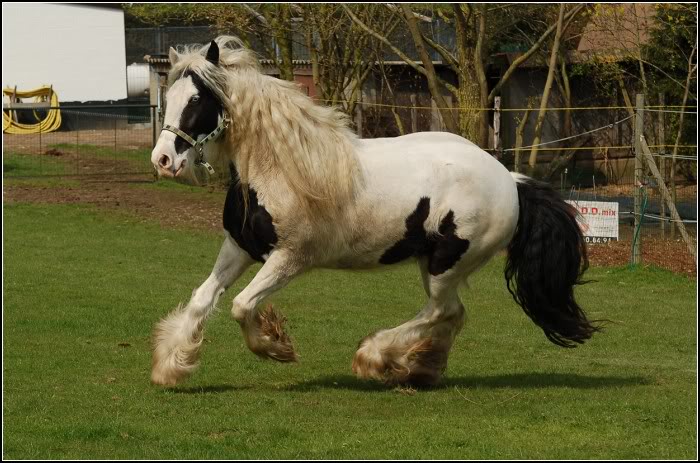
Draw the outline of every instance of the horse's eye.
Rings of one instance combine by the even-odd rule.
[[[194,95],[191,97],[191,101],[195,103],[198,102],[200,98],[199,95]]]

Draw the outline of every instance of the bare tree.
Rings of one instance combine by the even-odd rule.
[[[554,76],[556,70],[558,54],[560,49],[560,42],[564,26],[564,15],[566,6],[563,2],[560,6],[553,46],[552,47],[547,78],[545,85],[535,126],[535,131],[531,150],[528,163],[531,175],[534,170],[537,159],[538,148],[541,138],[542,129]]]
[[[481,146],[488,146],[488,108],[517,68],[533,56],[556,30],[557,21],[545,28],[532,43],[529,49],[512,62],[490,92],[485,75],[487,64],[485,54],[492,36],[489,30],[489,22],[503,16],[503,9],[511,6],[505,5],[492,8],[485,4],[473,6],[469,4],[438,5],[433,11],[425,11],[421,14],[415,11],[417,7],[402,4],[400,8],[390,4],[386,8],[395,15],[399,15],[411,30],[411,36],[414,45],[419,52],[419,61],[412,59],[398,44],[391,41],[389,34],[384,34],[368,25],[348,8],[344,7],[345,11],[361,28],[384,44],[410,66],[428,79],[431,96],[436,102],[448,130],[459,133],[467,138],[478,141]],[[415,27],[418,19],[430,22],[434,16],[456,27],[456,50],[450,50]],[[438,53],[442,60],[457,76],[459,84],[453,85],[441,78],[435,71],[427,51],[428,47]],[[452,95],[457,104],[456,112],[442,104],[444,90]],[[584,9],[585,5],[580,3],[565,13],[564,20],[568,21]],[[457,114],[458,120],[454,121],[453,114]]]

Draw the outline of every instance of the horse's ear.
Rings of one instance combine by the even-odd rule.
[[[216,42],[212,41],[207,52],[206,56],[206,60],[214,64],[214,65],[218,65],[219,63],[219,48]]]
[[[179,56],[176,50],[172,47],[170,47],[169,52],[169,58],[172,66],[174,66],[177,62],[179,60]]]

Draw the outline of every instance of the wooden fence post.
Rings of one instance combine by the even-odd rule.
[[[363,115],[362,92],[361,88],[357,97],[357,103],[355,107],[355,119],[356,131],[359,138],[363,138]]]
[[[410,94],[411,108],[410,112],[411,116],[411,133],[415,133],[418,132],[418,120],[417,99],[417,94]]]

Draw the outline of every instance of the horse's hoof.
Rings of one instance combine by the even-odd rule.
[[[173,386],[182,381],[192,373],[198,367],[199,351],[203,340],[201,324],[190,324],[185,313],[180,307],[157,324],[153,333],[153,350],[151,374],[151,382],[156,385]]]
[[[165,373],[162,369],[158,369],[154,368],[151,374],[151,383],[155,385],[162,386],[171,387],[176,385],[186,377],[189,373],[180,374],[171,372]]]
[[[360,346],[353,359],[352,369],[356,376],[362,379],[373,379],[391,385],[433,386],[438,383],[446,367],[447,361],[447,350],[437,345],[429,338],[422,339],[407,347],[389,346],[383,349],[378,349],[371,336],[362,341]]]
[[[270,304],[266,309],[254,314],[252,318],[252,323],[247,323],[242,325],[248,346],[253,353],[263,358],[270,359],[283,363],[296,362],[298,358],[290,338],[283,327],[287,319],[277,311]]]

